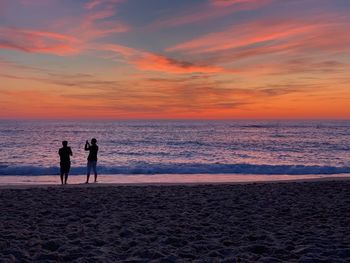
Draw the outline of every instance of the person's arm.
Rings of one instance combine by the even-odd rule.
[[[72,156],[73,155],[72,152],[71,148],[69,146],[69,155]]]
[[[90,147],[89,143],[90,142],[86,141],[85,148],[84,147],[85,151],[88,151]]]

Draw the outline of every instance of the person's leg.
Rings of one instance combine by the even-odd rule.
[[[64,174],[64,168],[62,163],[60,163],[60,176],[62,186],[64,182],[64,180],[63,182]]]
[[[92,169],[93,167],[94,175],[94,182],[97,182],[97,172],[96,165],[97,167],[97,162],[95,162],[97,161],[93,162]]]
[[[67,163],[67,165],[65,173],[65,184],[67,184],[67,181],[70,169],[70,163]]]
[[[63,181],[64,174],[61,170],[60,174],[61,184],[63,185],[64,182]]]
[[[89,181],[90,174],[91,170],[91,162],[88,161],[87,166],[87,178],[86,183],[90,182]]]

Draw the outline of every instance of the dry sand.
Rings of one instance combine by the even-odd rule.
[[[78,186],[62,187],[49,187],[18,189],[0,189],[0,262],[270,262],[350,262],[350,180],[335,181],[272,183],[225,185],[165,185],[82,187]]]

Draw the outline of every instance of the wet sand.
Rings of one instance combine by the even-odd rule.
[[[113,175],[99,175],[98,178],[99,184],[95,185],[89,185],[89,187],[94,186],[117,185],[121,185],[170,184],[235,184],[240,183],[269,182],[315,181],[326,180],[350,180],[350,174],[340,174],[334,175],[320,174],[298,175],[287,175],[281,174],[272,175],[262,174],[258,175],[250,174],[145,174],[130,175],[117,174]],[[57,186],[60,182],[59,175],[31,176],[24,176],[20,175],[14,176],[6,176],[2,175],[0,178],[0,188],[35,187],[41,186],[46,187],[52,185]],[[69,185],[75,187],[78,185],[84,184],[86,180],[86,175],[70,175],[68,179]]]
[[[240,184],[193,185],[154,185],[104,186],[98,187],[71,185],[67,187],[61,186],[32,187],[20,189],[0,189],[0,254],[1,262],[350,262],[350,181],[346,180]]]

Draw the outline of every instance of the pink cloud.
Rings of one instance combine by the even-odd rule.
[[[260,1],[261,3],[261,0],[211,0],[210,2],[213,6],[217,6],[226,7],[232,5],[239,4],[256,3]]]
[[[81,45],[81,49],[86,50],[90,48],[96,40],[108,36],[129,31],[131,28],[116,18],[117,8],[117,4],[123,2],[123,0],[99,0],[97,1],[90,1],[85,4],[86,10],[81,15],[74,17],[66,17],[63,19],[55,22],[52,26],[56,31],[62,31],[69,35],[76,36],[80,41]]]
[[[120,3],[126,1],[124,0],[89,0],[89,1],[85,3],[84,8],[89,9],[93,9],[100,6],[104,4],[107,4],[112,5]]]
[[[104,0],[91,0],[89,1],[83,6],[87,9],[92,9],[97,6],[101,4],[103,1]]]
[[[210,54],[221,57],[216,61],[223,61],[273,53],[280,52],[284,52],[308,50],[312,52],[319,50],[338,51],[348,47],[350,43],[350,37],[342,32],[346,32],[348,23],[338,15],[334,17],[327,15],[302,20],[292,19],[273,19],[232,26],[223,31],[211,33],[176,45],[168,48],[167,51],[184,52],[188,54]]]
[[[306,23],[303,21],[283,20],[281,21],[262,21],[240,25],[236,25],[226,29],[225,31],[212,33],[168,48],[168,51],[183,51],[193,53],[198,53],[213,52],[256,44],[262,43],[268,41],[274,41],[309,33],[320,27],[320,25],[312,23]]]
[[[86,3],[87,10],[74,17],[65,17],[56,22],[45,25],[46,30],[36,29],[29,29],[5,27],[0,27],[0,49],[9,49],[27,52],[38,53],[45,53],[59,55],[70,55],[79,53],[88,50],[95,40],[107,36],[128,31],[129,27],[115,18],[117,5],[125,0],[105,0],[93,1],[93,0]],[[49,3],[57,0],[21,0],[23,4],[40,4]]]
[[[112,34],[125,32],[129,30],[129,27],[119,21],[110,19],[115,13],[111,10],[103,10],[99,11],[95,11],[91,12],[84,16],[82,20],[78,22],[78,26],[71,31],[75,34],[77,34],[81,37],[85,39],[93,39],[101,37]]]
[[[36,53],[43,53],[59,55],[67,55],[79,53],[79,49],[76,44],[78,41],[77,39],[71,36],[55,33],[50,32],[21,29],[4,27],[0,27],[0,48],[5,49],[10,49]]]
[[[102,50],[109,51],[120,54],[121,55],[124,57],[129,58],[136,56],[140,56],[143,52],[138,50],[127,47],[122,45],[114,44],[108,44],[101,46],[97,46],[96,49],[100,49]]]
[[[117,4],[123,2],[123,0],[93,0],[85,3],[85,8],[89,9],[79,17],[66,18],[61,21],[56,22],[55,25],[56,28],[67,28],[66,33],[77,36],[85,42],[94,40],[105,36],[129,31],[130,27],[120,21],[115,17],[117,13]],[[76,25],[73,27],[70,25]]]

